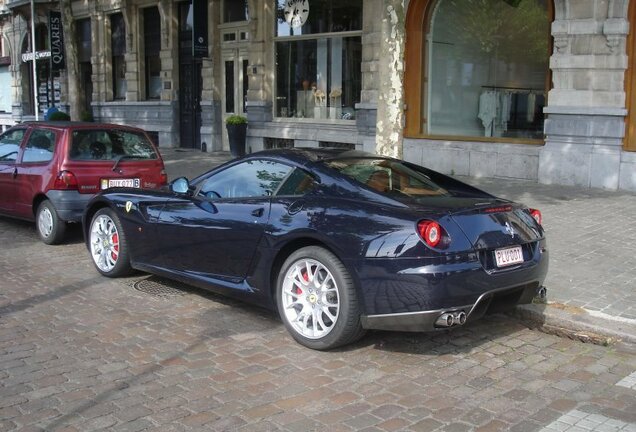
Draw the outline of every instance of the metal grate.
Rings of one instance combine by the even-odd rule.
[[[319,147],[322,148],[335,148],[346,149],[355,150],[356,146],[352,143],[330,142],[332,141],[320,141],[319,143]]]
[[[149,276],[151,277],[136,281],[132,284],[133,288],[141,292],[157,297],[169,297],[184,296],[189,292],[191,288],[189,285],[155,276]]]
[[[264,140],[264,148],[267,149],[294,148],[294,140],[290,139],[278,138],[274,138],[266,137]]]

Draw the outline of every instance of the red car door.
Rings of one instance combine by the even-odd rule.
[[[24,137],[26,128],[19,128],[17,129],[12,129],[0,135],[0,211],[6,214],[13,214],[15,207],[16,181],[15,183],[16,163],[20,150],[20,146]]]
[[[36,128],[32,130],[26,140],[21,157],[19,159],[16,166],[15,187],[15,207],[14,212],[16,216],[26,218],[33,219],[35,210],[32,207],[34,197],[41,192],[46,192],[46,187],[51,180],[52,173],[57,171],[50,166],[54,163],[55,148],[56,146],[56,133],[52,130]]]

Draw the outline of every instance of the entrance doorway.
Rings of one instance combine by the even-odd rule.
[[[232,49],[223,49],[223,80],[224,84],[223,105],[223,122],[229,115],[239,115],[246,116],[246,102],[248,86],[248,67],[249,63],[247,55],[247,49],[243,47]],[[223,127],[223,149],[229,149],[229,143],[226,129]]]
[[[180,148],[201,148],[200,136],[201,122],[202,63],[200,59],[194,58],[193,53],[192,28],[193,24],[193,6],[191,1],[179,3],[179,90]]]

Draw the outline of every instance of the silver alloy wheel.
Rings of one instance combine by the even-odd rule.
[[[110,272],[116,266],[119,255],[119,235],[115,223],[109,216],[102,214],[93,220],[91,227],[90,238],[91,253],[93,260],[98,268],[104,272]]]
[[[323,264],[316,260],[303,258],[293,263],[286,272],[282,288],[282,296],[281,300],[286,318],[296,332],[309,339],[319,339],[329,334],[336,324],[340,310],[340,297],[336,281],[331,273]]]
[[[53,216],[49,208],[44,205],[42,209],[39,213],[38,218],[38,228],[41,234],[44,238],[48,238],[51,234],[53,230]]]

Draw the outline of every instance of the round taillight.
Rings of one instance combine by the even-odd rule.
[[[421,238],[431,247],[435,247],[439,244],[442,238],[443,231],[441,227],[437,222],[426,220],[418,222],[418,231]]]
[[[160,173],[160,185],[167,185],[168,183],[168,177],[166,172],[165,169],[162,169]]]
[[[539,225],[542,225],[542,214],[539,210],[535,209],[529,209],[531,215]]]
[[[78,189],[78,182],[75,176],[72,172],[68,171],[60,171],[57,176],[54,183],[53,189],[58,190],[73,190]]]

